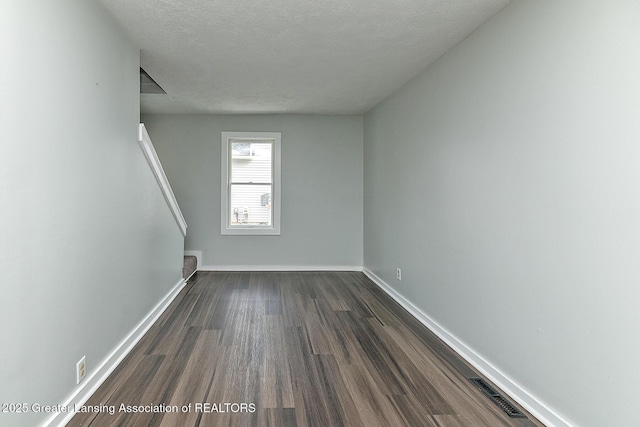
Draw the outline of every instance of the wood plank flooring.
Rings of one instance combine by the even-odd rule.
[[[169,308],[84,406],[93,412],[75,414],[69,426],[363,426],[441,426],[543,426],[536,419],[511,419],[466,379],[479,374],[361,273],[338,272],[198,272]]]

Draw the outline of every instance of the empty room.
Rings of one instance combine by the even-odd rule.
[[[637,0],[281,0],[277,1],[161,0],[1,0],[0,5],[0,383],[0,426],[403,426],[628,427],[640,425],[635,406],[640,400],[640,103],[640,4]]]

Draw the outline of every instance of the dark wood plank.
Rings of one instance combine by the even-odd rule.
[[[115,406],[115,413],[77,413],[68,426],[322,426],[432,426],[503,426],[526,427],[543,425],[534,419],[510,419],[466,379],[471,376],[481,376],[474,369],[361,273],[334,272],[199,272],[87,403],[94,406]],[[159,405],[180,409],[175,412],[118,412],[120,405]]]

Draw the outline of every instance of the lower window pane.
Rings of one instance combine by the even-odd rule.
[[[271,199],[272,187],[270,184],[264,185],[255,185],[233,184],[231,186],[230,205],[230,226],[264,226],[268,227],[272,226],[272,212]]]

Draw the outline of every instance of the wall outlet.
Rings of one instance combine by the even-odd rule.
[[[401,269],[399,268],[397,268],[396,277],[397,275],[397,280],[401,281],[402,280],[401,277]]]
[[[84,356],[77,362],[76,367],[76,379],[78,385],[84,378],[85,378],[87,370],[86,369],[86,356]]]

